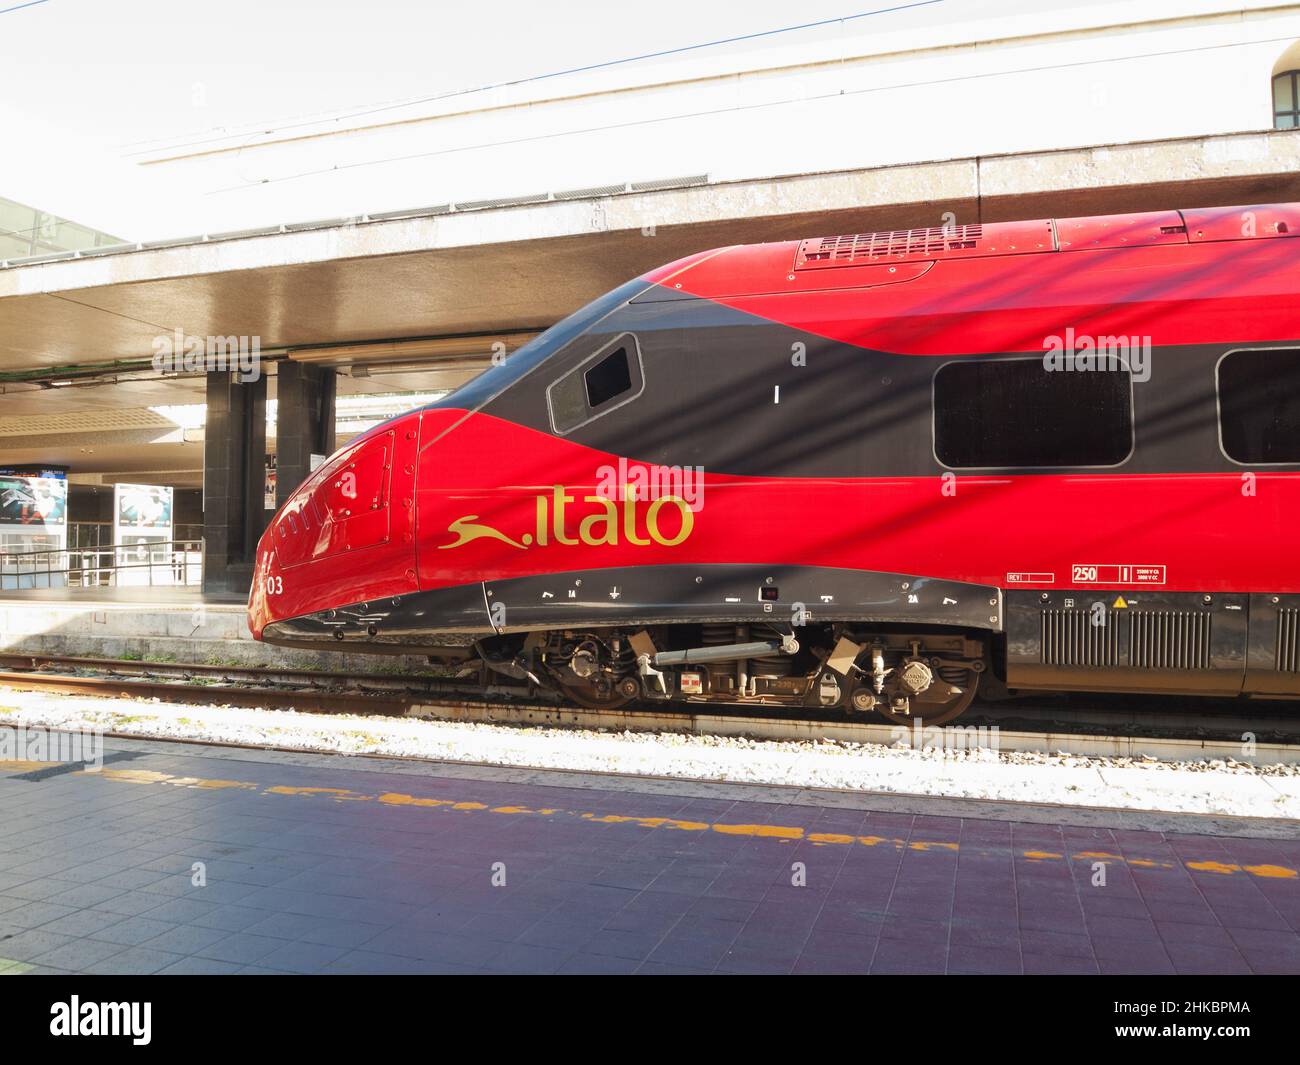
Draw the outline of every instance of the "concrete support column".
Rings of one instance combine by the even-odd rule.
[[[277,429],[276,434],[277,506],[283,505],[292,493],[309,476],[311,454],[328,455],[335,450],[335,411],[336,375],[333,368],[283,361],[277,367]]]
[[[266,433],[266,377],[261,375],[254,381],[245,382],[230,372],[210,372],[207,376],[207,409],[204,442],[204,592],[232,592],[246,594],[250,586],[256,545],[270,515],[264,509]]]

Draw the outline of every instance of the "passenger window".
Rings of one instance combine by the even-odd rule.
[[[1093,369],[1048,370],[1041,358],[958,361],[943,366],[934,374],[934,453],[941,464],[955,468],[1041,468],[1114,466],[1124,462],[1133,449],[1131,374],[1124,362],[1112,356],[1104,356]]]
[[[1220,433],[1223,450],[1234,461],[1247,465],[1264,464],[1300,463],[1300,349],[1255,349],[1228,353],[1218,364],[1218,383]]]
[[[550,386],[548,390],[548,400],[553,428],[557,433],[565,434],[635,398],[644,387],[639,350],[634,335],[625,334],[615,339]]]

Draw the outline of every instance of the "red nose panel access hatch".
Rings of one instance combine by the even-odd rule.
[[[277,559],[285,569],[329,555],[386,543],[390,534],[390,483],[394,438],[392,431],[367,439],[340,453],[309,480],[277,517],[273,527]]]

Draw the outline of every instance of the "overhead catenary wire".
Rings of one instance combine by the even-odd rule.
[[[507,147],[593,133],[608,132],[694,118],[704,118],[849,97],[916,87],[948,85],[1002,77],[1213,51],[1294,40],[1293,35],[1282,36],[1094,59],[1055,63],[941,78],[935,78],[848,90],[839,90],[759,103],[737,105],[519,137],[346,163],[251,181],[209,190],[206,195],[243,191],[278,183],[368,167],[502,147]]]
[[[169,145],[172,150],[197,147],[226,140],[235,140],[252,135],[268,136],[290,130],[365,117],[390,111],[578,74],[710,48],[855,21],[870,17],[939,4],[946,0],[914,0],[908,3],[810,22],[686,45],[568,68],[550,72],[370,106],[355,110],[329,113],[325,116],[285,123],[258,129],[253,133],[244,132]]]

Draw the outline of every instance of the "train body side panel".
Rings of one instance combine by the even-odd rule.
[[[1147,588],[1164,591],[1300,593],[1293,529],[1300,527],[1300,474],[1285,472],[1256,474],[1253,495],[1243,494],[1240,473],[1119,475],[1110,473],[843,478],[738,476],[704,469],[679,502],[676,480],[658,499],[621,499],[607,489],[623,475],[653,477],[650,465],[635,457],[600,451],[487,415],[469,415],[442,441],[438,461],[422,477],[418,492],[421,586],[427,588],[587,569],[656,565],[740,563],[823,566],[920,575],[984,585],[1065,589],[1079,586],[1079,571],[1098,590]],[[479,467],[490,456],[512,456],[510,471],[493,482]]]
[[[418,590],[420,608],[400,624],[448,627],[444,613],[483,631],[515,629],[509,617],[488,617],[494,590],[507,588],[530,625],[563,625],[577,603],[617,602],[631,584],[656,597],[636,574],[661,574],[693,608],[735,576],[777,567],[811,589],[835,571],[877,575],[895,599],[908,575],[930,582],[926,619],[1006,633],[1009,678],[1027,685],[1218,691],[1253,690],[1300,693],[1300,572],[1293,531],[1300,526],[1300,463],[1248,469],[1229,459],[1219,442],[1216,366],[1238,347],[1285,347],[1300,344],[1300,240],[1195,240],[1162,224],[1147,247],[1115,246],[1114,226],[1070,251],[799,270],[800,243],[727,249],[689,257],[602,301],[595,314],[499,389],[473,386],[423,410],[411,507],[415,544],[363,578],[355,565],[322,566],[315,607]],[[935,454],[935,372],[957,360],[1042,357],[1053,337],[1122,337],[1143,355],[1145,372],[1132,384],[1132,450],[1114,466],[1047,469],[949,469]],[[553,426],[547,389],[614,342],[628,343],[644,380],[623,405],[565,432]],[[1099,604],[1110,628],[1100,639],[1085,626]],[[833,617],[834,593],[828,590],[811,608]],[[965,599],[987,597],[981,617]],[[670,615],[672,606],[658,593],[655,610]],[[626,494],[630,481],[656,487]]]

